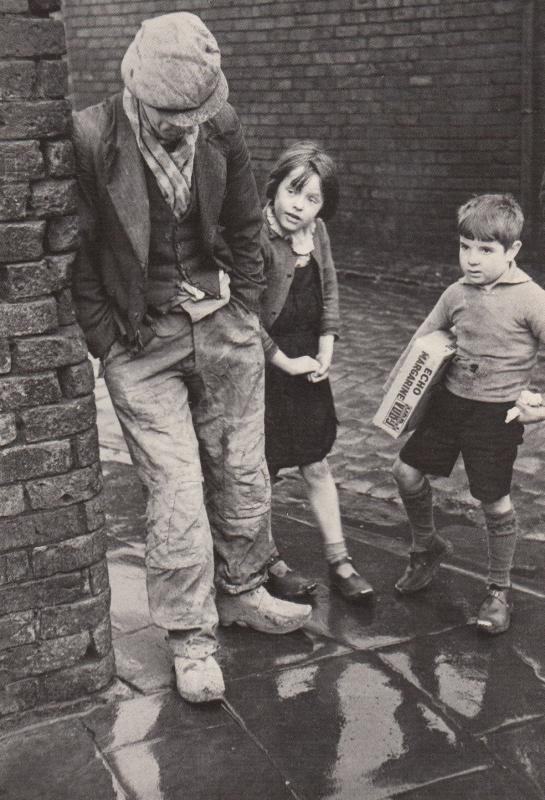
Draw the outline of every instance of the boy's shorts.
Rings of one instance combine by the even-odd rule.
[[[513,465],[516,458],[518,445],[523,441],[524,426],[516,421],[505,424],[506,411],[513,406],[513,402],[493,403],[470,400],[456,396],[441,385],[435,389],[429,405],[418,427],[400,451],[400,459],[406,464],[426,474],[449,477],[460,452],[462,454],[472,496],[485,503],[492,503],[510,493]]]

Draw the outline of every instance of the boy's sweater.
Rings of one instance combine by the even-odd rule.
[[[545,343],[545,291],[513,263],[499,280],[488,286],[473,285],[464,277],[447,288],[427,318],[417,331],[413,339],[439,329],[447,330],[454,326],[457,340],[457,353],[446,373],[445,384],[448,390],[461,397],[479,401],[494,402],[516,401],[522,389],[527,387],[531,372],[536,362],[539,343]]]

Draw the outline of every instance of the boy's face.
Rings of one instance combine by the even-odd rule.
[[[323,198],[320,177],[314,173],[309,178],[298,190],[293,186],[303,169],[294,169],[282,180],[278,186],[274,200],[274,212],[277,220],[283,230],[287,233],[293,233],[309,224],[318,214],[323,205]]]
[[[507,251],[501,243],[495,240],[491,241],[485,241],[470,239],[460,236],[459,260],[461,268],[468,281],[475,285],[485,285],[496,282],[507,269],[517,254],[521,246],[521,241],[516,241]]]

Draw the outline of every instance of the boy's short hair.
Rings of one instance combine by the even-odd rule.
[[[520,239],[524,223],[524,217],[521,207],[511,194],[483,194],[472,198],[460,207],[457,212],[458,228],[459,234],[465,238],[483,241],[499,241],[505,249],[509,249],[515,241]]]
[[[339,196],[339,187],[335,163],[316,142],[304,140],[295,143],[283,151],[268,176],[265,192],[268,200],[273,201],[279,185],[292,170],[302,168],[301,176],[293,183],[296,190],[300,189],[313,174],[317,174],[320,179],[323,198],[323,205],[318,215],[327,220],[333,216],[337,208]]]

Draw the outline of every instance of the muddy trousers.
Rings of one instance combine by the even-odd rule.
[[[172,314],[157,320],[155,336],[136,358],[119,343],[114,344],[104,362],[104,377],[136,470],[148,490],[146,558],[148,599],[153,622],[169,631],[169,642],[174,654],[199,659],[217,650],[215,631],[218,623],[214,582],[220,591],[237,594],[259,586],[265,578],[265,566],[274,550],[270,528],[270,483],[264,455],[264,362],[257,317],[232,302],[193,325],[185,314]]]

